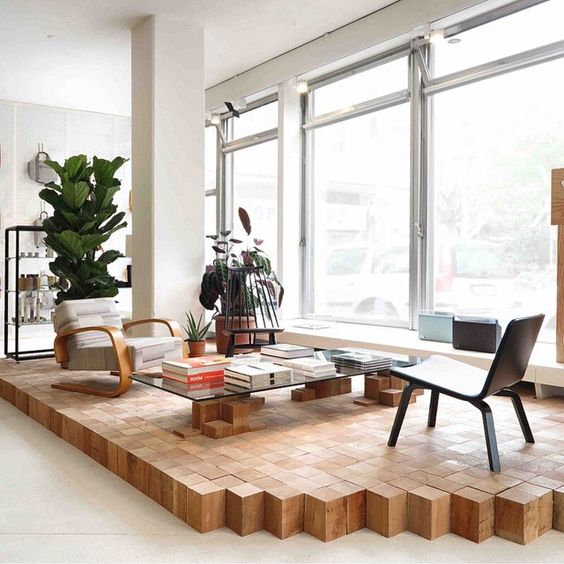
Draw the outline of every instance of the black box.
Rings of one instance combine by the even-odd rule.
[[[496,319],[475,317],[454,316],[453,321],[453,347],[457,349],[481,352],[495,353],[501,339],[501,328]]]

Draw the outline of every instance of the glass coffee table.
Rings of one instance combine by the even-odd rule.
[[[285,388],[292,388],[292,399],[296,401],[306,401],[334,396],[351,392],[351,377],[371,374],[370,379],[365,378],[365,394],[354,402],[363,405],[377,402],[381,390],[393,389],[392,381],[395,377],[389,375],[389,369],[377,372],[345,367],[337,367],[337,373],[329,376],[319,377],[310,377],[294,374],[290,382],[245,388],[226,383],[219,385],[204,387],[199,384],[193,387],[174,384],[163,378],[160,368],[135,373],[131,376],[132,380],[192,401],[192,428],[214,438],[220,438],[253,430],[248,416],[264,405],[264,396],[252,396],[256,393]],[[419,362],[419,357],[393,354],[391,368],[410,366]],[[316,357],[332,361],[335,355],[350,352],[351,348],[315,351]],[[260,354],[234,356],[234,364],[249,364],[260,361]],[[389,353],[370,350],[370,352],[390,357]],[[403,389],[401,381],[395,383],[396,391]],[[175,431],[176,435],[187,436],[195,433],[183,433]]]

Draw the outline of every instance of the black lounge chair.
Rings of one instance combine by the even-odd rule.
[[[526,442],[534,444],[534,439],[519,395],[508,387],[521,381],[525,374],[531,354],[544,319],[544,315],[515,319],[508,324],[489,371],[483,370],[444,356],[432,356],[419,364],[406,368],[393,368],[391,373],[409,382],[403,392],[387,445],[392,447],[396,445],[411,395],[416,388],[431,389],[431,396],[427,426],[435,428],[439,394],[444,394],[470,403],[481,411],[482,415],[490,470],[498,473],[501,469],[496,439],[493,416],[490,407],[483,399],[493,395],[511,397]]]

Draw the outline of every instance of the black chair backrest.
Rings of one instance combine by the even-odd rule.
[[[520,318],[510,321],[505,331],[489,371],[481,396],[483,398],[487,397],[506,387],[510,386],[522,380],[525,374],[533,348],[544,319],[544,315],[540,314],[535,316]]]
[[[279,328],[275,302],[275,289],[272,281],[268,280],[262,266],[255,267],[228,267],[226,306],[226,321],[225,330],[249,328],[251,333],[253,329],[262,329]]]

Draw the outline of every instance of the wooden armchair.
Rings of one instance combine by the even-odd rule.
[[[166,319],[144,319],[122,324],[115,302],[110,298],[65,301],[57,307],[54,325],[57,334],[54,345],[56,359],[62,367],[74,370],[106,370],[119,377],[119,382],[115,385],[105,388],[98,385],[92,385],[68,383],[53,384],[53,388],[84,393],[106,397],[114,397],[125,393],[131,385],[130,377],[133,371],[159,366],[163,359],[176,359],[187,356],[180,327],[175,321]],[[144,324],[156,324],[165,324],[171,336],[159,337],[129,337],[125,334],[130,328]]]

